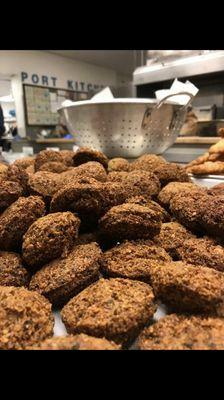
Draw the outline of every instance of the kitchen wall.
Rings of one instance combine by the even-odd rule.
[[[83,82],[87,84],[89,83],[93,85],[117,87],[120,82],[115,71],[110,69],[100,67],[90,64],[60,56],[41,51],[0,51],[0,76],[3,75],[12,78],[12,89],[15,102],[19,132],[21,136],[26,136],[25,125],[21,73],[24,72],[28,75],[24,75],[24,83],[29,83],[34,84],[33,80],[35,75],[35,81],[37,85],[43,85],[42,78],[43,76],[47,77],[49,86],[54,86],[58,88],[68,88],[68,79],[71,85],[75,84],[75,82]]]

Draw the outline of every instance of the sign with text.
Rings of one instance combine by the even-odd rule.
[[[49,87],[53,87],[57,88],[58,87],[57,82],[58,78],[54,76],[46,75],[40,75],[36,73],[30,74],[28,72],[22,71],[21,74],[21,78],[23,83],[30,82],[34,85],[40,85]],[[80,92],[96,92],[105,87],[104,85],[90,83],[90,82],[77,81],[73,80],[67,80],[65,84],[65,88],[75,91]]]

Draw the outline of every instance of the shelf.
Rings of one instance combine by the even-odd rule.
[[[187,137],[178,137],[175,142],[175,144],[213,144],[218,142],[221,138],[222,137],[207,137],[191,136],[193,137],[187,136],[189,137],[185,136]]]
[[[36,139],[35,142],[38,143],[44,144],[51,143],[75,143],[75,140],[73,139],[63,139],[57,138],[53,138],[51,139]]]

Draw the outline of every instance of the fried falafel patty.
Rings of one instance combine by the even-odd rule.
[[[102,182],[106,182],[107,180],[107,174],[104,167],[98,162],[94,161],[90,161],[77,167],[70,168],[65,172],[61,173],[59,177],[62,186],[64,186],[69,183],[73,182],[76,183],[78,179],[87,178],[92,178],[98,181]]]
[[[22,242],[23,236],[26,232],[32,223],[45,214],[45,205],[43,201],[40,197],[36,196],[30,196],[26,198],[21,197],[15,202],[8,207],[0,216],[0,250],[20,250]]]
[[[168,163],[160,165],[156,169],[155,167],[154,173],[158,178],[162,187],[166,185],[171,182],[190,182],[190,178],[184,168],[175,163]]]
[[[46,163],[53,162],[62,163],[63,165],[63,157],[59,151],[49,150],[41,150],[36,156],[34,165],[35,171],[36,173],[41,167],[41,166],[45,164]]]
[[[158,200],[161,205],[167,209],[169,209],[171,199],[176,195],[183,192],[188,193],[192,193],[193,191],[197,192],[197,191],[206,193],[206,189],[199,186],[193,183],[187,182],[170,182],[165,186],[163,187],[158,196]]]
[[[157,265],[151,272],[151,281],[154,293],[156,297],[173,310],[179,312],[208,313],[221,316],[224,314],[224,275],[222,272],[202,266],[191,265],[181,261],[169,263],[162,265]]]
[[[169,222],[171,219],[171,217],[167,211],[161,206],[158,203],[143,196],[133,196],[135,197],[128,198],[126,201],[127,203],[136,204],[143,206],[146,206],[153,209],[161,214],[161,221],[164,222]]]
[[[0,213],[8,207],[14,202],[21,196],[22,196],[23,190],[23,189],[18,182],[5,181],[1,181],[3,182],[0,182]]]
[[[30,276],[26,269],[24,267],[20,255],[12,252],[8,252],[0,251],[0,286],[28,286],[29,280],[30,280]]]
[[[126,198],[126,194],[123,188],[118,184],[110,182],[103,183],[91,178],[78,179],[77,183],[72,183],[65,186],[54,195],[51,204],[51,211],[53,212],[67,210],[77,213],[83,222],[93,221],[97,222],[99,217],[111,207],[124,202]]]
[[[104,337],[109,340],[113,340],[116,343],[121,343],[126,344],[134,339],[145,325],[152,317],[156,309],[154,302],[154,296],[151,287],[146,283],[120,278],[112,279],[101,279],[84,290],[68,302],[61,312],[62,319],[69,333],[83,333],[97,337]]]
[[[108,161],[108,159],[102,152],[85,147],[82,147],[76,151],[73,157],[73,164],[74,166],[78,166],[82,164],[86,163],[90,161],[96,161],[100,163],[104,166],[105,169],[107,169],[109,159]]]
[[[115,343],[104,338],[98,338],[91,336],[83,334],[79,334],[77,335],[70,335],[63,337],[54,337],[43,341],[35,345],[29,347],[25,350],[120,350],[121,346],[116,344]]]
[[[66,257],[73,246],[76,238],[78,237],[78,232],[80,224],[80,220],[70,212],[58,212],[60,213],[49,214],[39,219],[30,226],[23,238],[22,251],[23,260],[24,260],[30,270],[38,269],[43,265],[58,257]]]
[[[202,238],[190,238],[190,239],[183,241],[178,247],[176,251],[179,259],[191,264],[204,266],[206,267],[213,268],[220,271],[224,272],[224,248],[218,244],[212,243],[210,239]]]
[[[129,161],[123,158],[121,158],[117,157],[119,158],[114,158],[109,161],[108,166],[108,171],[124,171],[128,172],[130,167]]]
[[[9,181],[16,182],[23,188],[23,195],[26,195],[27,193],[27,187],[29,176],[27,172],[22,168],[17,165],[14,164],[10,164],[6,172],[4,173],[3,178],[5,181]]]
[[[178,251],[180,246],[182,246],[183,242],[186,240],[194,237],[194,235],[190,232],[183,226],[180,224],[176,222],[169,222],[167,223],[163,223],[159,234],[153,238],[153,241],[158,245],[165,249],[170,255],[172,258],[176,260],[180,258],[179,255]]]
[[[63,162],[66,166],[71,167],[73,166],[73,157],[75,153],[74,151],[70,150],[60,150],[60,153],[63,159]]]
[[[165,159],[163,157],[155,155],[156,154],[144,154],[138,158],[130,164],[130,171],[137,170],[147,171],[150,172],[154,172],[155,169],[162,164],[166,164],[167,163]]]
[[[223,238],[224,232],[224,196],[220,195],[218,196],[209,196],[204,204],[202,215],[202,220],[201,222],[202,226],[206,232],[213,236],[215,236]]]
[[[0,349],[5,350],[19,350],[24,349],[28,346],[35,344],[44,339],[51,337],[53,334],[54,319],[51,310],[51,304],[42,296],[38,293],[30,291],[24,288],[8,287],[0,286]]]
[[[171,199],[170,204],[170,208],[171,212],[178,222],[179,222],[187,228],[196,233],[201,233],[202,229],[202,220],[203,210],[204,206],[208,200],[208,195],[201,192],[196,192],[192,191],[187,193],[187,195],[183,192],[176,195]]]
[[[69,167],[62,162],[50,161],[43,164],[39,167],[38,171],[45,171],[59,174],[65,171],[67,171],[68,168]]]
[[[219,183],[221,184],[218,184],[214,186],[209,189],[208,190],[208,194],[216,196],[219,195],[217,196],[222,195],[224,195],[224,183]]]
[[[127,241],[105,252],[100,261],[102,272],[111,277],[118,277],[134,279],[149,283],[150,283],[151,269],[159,262],[160,264],[170,262],[172,261],[171,257],[167,254],[165,250],[160,247],[155,245],[151,240],[138,240],[136,241]]]
[[[29,177],[28,184],[28,189],[30,194],[34,194],[42,196],[44,199],[50,201],[53,196],[57,191],[60,187],[60,183],[58,178],[58,174],[53,173],[45,171],[39,171]]]
[[[99,247],[95,242],[90,244],[75,246],[66,258],[53,260],[53,261],[46,265],[32,277],[29,288],[32,290],[36,291],[43,295],[55,306],[60,306],[65,304],[73,297],[86,287],[88,286],[99,278],[99,263],[102,253]]]
[[[13,165],[16,165],[26,170],[28,167],[33,166],[34,166],[35,158],[33,157],[23,157],[23,158],[15,160],[13,163]]]
[[[152,208],[147,207],[134,204],[125,203],[111,208],[99,221],[99,227],[100,235],[115,240],[120,240],[145,239],[152,238],[159,233],[161,226],[161,214]]]
[[[137,348],[141,350],[224,350],[224,343],[223,339],[224,335],[224,320],[220,318],[216,318],[184,315],[171,314],[161,319],[154,324],[144,329],[137,341]]]

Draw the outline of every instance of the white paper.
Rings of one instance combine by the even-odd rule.
[[[189,96],[185,95],[178,95],[181,92],[187,92],[193,95],[194,96],[198,93],[199,89],[189,81],[188,80],[184,83],[177,80],[179,79],[175,79],[170,89],[164,90],[159,90],[155,92],[155,93],[157,100],[161,101],[163,99],[167,96],[172,94],[178,94],[174,96],[173,96],[166,100],[172,101],[178,104],[182,105],[186,105],[189,101],[190,100]]]
[[[114,97],[109,87],[104,88],[102,91],[101,91],[95,95],[91,98],[91,101],[101,101],[110,100],[114,99]]]

